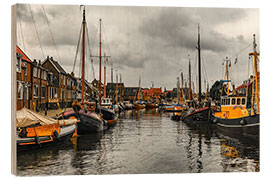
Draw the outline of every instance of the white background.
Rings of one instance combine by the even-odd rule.
[[[108,179],[116,180],[129,179],[133,180],[142,179],[186,179],[227,179],[266,179],[269,174],[270,169],[269,165],[270,157],[269,141],[270,133],[270,119],[268,114],[269,102],[269,92],[270,64],[269,47],[270,49],[269,27],[270,7],[268,1],[260,0],[253,1],[251,0],[171,0],[167,1],[161,0],[93,0],[89,1],[75,0],[68,0],[64,1],[58,0],[35,0],[15,1],[12,0],[3,2],[0,6],[1,8],[1,27],[0,39],[1,43],[1,55],[0,76],[1,80],[0,93],[0,132],[1,166],[0,171],[1,179],[15,179],[16,177],[11,174],[11,130],[11,115],[10,111],[11,105],[11,51],[11,5],[16,3],[61,4],[73,4],[78,5],[82,4],[93,5],[126,5],[130,6],[134,5],[139,6],[168,6],[191,7],[226,7],[231,8],[235,7],[246,8],[260,8],[260,26],[261,30],[260,37],[261,45],[260,50],[261,54],[260,58],[261,84],[261,143],[260,169],[260,173],[213,173],[191,174],[167,174],[145,175],[127,175],[77,176],[60,176],[38,177],[31,177],[33,178],[41,179],[45,178],[54,179],[72,179],[76,178],[83,179]]]

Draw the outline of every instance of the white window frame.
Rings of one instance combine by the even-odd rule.
[[[33,96],[34,98],[38,98],[38,93],[39,95],[38,91],[39,93],[39,86],[36,84],[34,84],[33,92]],[[37,96],[35,93],[36,87],[37,89]]]
[[[25,98],[24,96],[25,100],[29,100],[29,88],[26,84],[24,87]]]
[[[38,74],[37,67],[34,67],[33,70],[33,76],[36,77],[37,77],[37,72]]]
[[[18,82],[18,99],[21,100],[23,99],[23,84],[20,82]]]
[[[46,87],[45,86],[41,86],[41,98],[45,98],[46,96]],[[43,97],[43,91],[42,90],[44,87],[44,93],[45,93]]]
[[[21,58],[17,58],[16,66],[16,70],[17,72],[21,72]]]

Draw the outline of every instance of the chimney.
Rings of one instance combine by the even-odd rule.
[[[36,59],[34,59],[33,64],[36,65],[37,65],[37,63]]]

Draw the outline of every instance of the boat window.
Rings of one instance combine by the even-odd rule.
[[[235,105],[235,98],[232,98],[232,105]]]
[[[224,99],[221,100],[221,105],[224,105]]]
[[[242,99],[238,98],[237,99],[237,105],[240,105],[240,100]]]
[[[242,105],[245,105],[245,98],[242,98]]]
[[[230,105],[230,98],[228,98],[227,101],[227,105]]]

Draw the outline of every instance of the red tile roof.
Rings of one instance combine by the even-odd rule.
[[[151,88],[150,91],[151,94],[154,95],[158,95],[162,94],[162,92],[161,88]]]
[[[16,53],[18,53],[22,55],[22,59],[29,62],[32,62],[28,56],[20,49],[18,45],[16,45]]]

